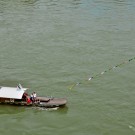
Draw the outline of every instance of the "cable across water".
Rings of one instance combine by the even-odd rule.
[[[134,58],[132,58],[123,62],[119,64],[117,64],[117,65],[112,67],[97,74],[93,76],[88,78],[87,81],[91,81],[93,79],[97,78],[97,77],[102,75],[116,68],[128,63],[132,61],[133,60],[135,60],[135,56]],[[71,90],[72,89],[76,86],[83,83],[79,82],[78,82],[73,84],[72,84],[69,89]]]

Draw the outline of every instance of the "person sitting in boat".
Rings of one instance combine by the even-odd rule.
[[[28,97],[26,98],[27,104],[30,104],[31,103],[31,99]]]
[[[30,99],[33,103],[34,101],[33,92],[30,96]]]
[[[33,97],[34,103],[36,100],[37,95],[36,92],[33,93]]]

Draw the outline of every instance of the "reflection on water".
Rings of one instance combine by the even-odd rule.
[[[33,4],[37,2],[39,0],[21,0],[22,3],[29,4]]]
[[[35,110],[35,114],[36,113],[43,111],[50,111],[48,112],[52,111],[56,111],[61,114],[66,114],[68,111],[68,107],[66,106],[62,107],[57,107],[51,108],[37,107],[30,107],[26,109],[31,109]]]
[[[55,9],[55,7],[57,11],[58,10],[66,8],[70,8],[75,9],[80,7],[80,5],[84,5],[81,8],[83,9],[84,8],[88,9],[88,7],[90,11],[91,8],[103,9],[106,8],[106,9],[113,5],[114,6],[118,6],[133,5],[132,1],[122,0],[115,0],[111,1],[99,0],[87,1],[83,2],[82,0],[72,0],[68,1],[64,0],[65,1],[51,0],[24,0],[14,1],[14,2],[11,0],[10,1],[6,0],[0,0],[0,13],[3,13],[4,11],[5,10],[15,8],[15,9],[19,9],[23,8],[24,4],[26,6],[30,6],[36,8],[36,6],[40,7],[44,7],[44,11],[46,7],[50,7]],[[100,12],[102,11],[103,13],[102,9]],[[60,7],[62,8],[59,8]],[[96,10],[95,11],[96,13]]]
[[[0,104],[0,115],[5,114],[16,114],[20,113],[25,112],[25,108],[22,106],[10,105],[4,104]]]
[[[79,7],[80,4],[82,4],[81,0],[75,0],[65,1],[51,0],[47,0],[49,1],[45,1],[42,3],[44,6],[51,7],[56,7],[54,8],[62,6],[61,7],[61,9],[66,8],[75,8]],[[66,3],[66,4],[65,5],[65,3]],[[57,10],[58,10],[58,9],[57,8]]]
[[[2,13],[6,10],[13,9],[19,9],[17,10],[21,9],[20,10],[25,7],[26,8],[25,6],[30,6],[35,8],[44,7],[44,9],[47,7],[53,7],[58,8],[56,9],[57,11],[60,6],[62,8],[66,8],[70,7],[73,8],[77,8],[81,3],[82,5],[81,0],[76,0],[66,1],[50,0],[44,0],[46,1],[42,0],[44,1],[40,0],[24,0],[14,1],[14,2],[11,0],[10,1],[6,0],[0,0],[0,13]]]
[[[116,3],[121,5],[126,4],[130,1],[126,0],[113,0],[115,4]]]
[[[32,107],[31,109],[42,111],[54,111],[59,109],[59,107],[50,108],[38,107]]]
[[[30,107],[25,106],[13,105],[4,104],[0,104],[0,115],[5,114],[16,114],[24,112],[27,110],[32,110],[30,109],[34,110],[34,114],[35,112],[36,114],[42,111],[50,111],[48,112],[56,111],[61,114],[66,114],[68,111],[68,107],[67,106],[63,107],[58,107],[50,108],[38,107],[34,107],[28,106]]]
[[[20,10],[26,6],[26,5],[29,6],[35,6],[37,1],[39,0],[21,0],[17,1],[19,0],[15,1],[9,0],[11,1],[5,0],[0,0],[0,13],[4,13],[4,11],[12,10],[11,14],[13,11],[13,10],[18,9],[19,10],[20,8]]]

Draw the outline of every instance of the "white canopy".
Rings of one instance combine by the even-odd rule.
[[[27,88],[23,88],[13,87],[2,87],[1,85],[0,90],[0,98],[7,98],[20,99],[22,98],[23,94],[25,91],[26,89],[27,91]]]

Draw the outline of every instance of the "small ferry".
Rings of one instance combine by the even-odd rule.
[[[47,97],[37,96],[32,98],[27,92],[28,88],[23,88],[20,84],[16,87],[8,87],[0,86],[0,103],[3,104],[8,104],[24,106],[33,106],[49,108],[58,107],[62,107],[66,105],[67,101],[65,98],[61,98]]]

